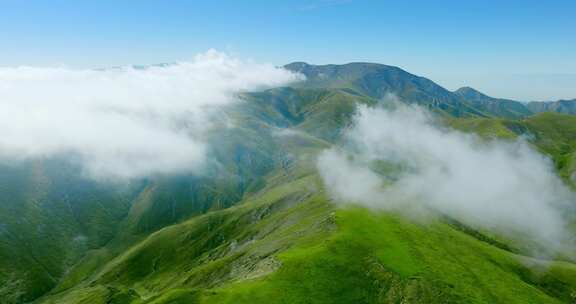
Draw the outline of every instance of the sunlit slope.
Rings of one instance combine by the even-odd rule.
[[[553,161],[560,176],[572,183],[576,182],[576,116],[556,113],[542,113],[520,120],[494,119],[484,119],[480,118],[472,119],[453,119],[449,120],[449,124],[455,128],[469,132],[473,132],[485,137],[514,139],[520,136],[532,144],[539,150],[546,155],[550,156]]]
[[[282,182],[248,198],[241,204],[226,210],[213,212],[158,231],[105,265],[92,279],[64,292],[47,297],[42,303],[398,303],[558,303],[571,301],[576,282],[576,266],[563,262],[549,263],[513,253],[495,246],[477,232],[441,220],[412,221],[398,215],[352,207],[338,208],[326,197],[320,181],[314,174],[297,178],[288,172],[269,177]]]
[[[549,113],[543,113],[526,119],[523,123],[526,125],[530,135],[533,135],[533,141],[543,152],[552,156],[555,161],[556,166],[561,176],[576,183],[576,116],[563,114]]]
[[[264,187],[248,195],[239,205],[220,211],[215,211],[159,231],[97,267],[83,273],[81,268],[75,275],[79,279],[57,289],[40,303],[396,303],[565,303],[571,301],[576,285],[576,266],[567,262],[554,262],[536,259],[506,241],[462,225],[451,220],[413,221],[395,214],[352,207],[338,208],[327,196],[319,179],[315,174],[314,155],[331,144],[298,129],[299,123],[286,123],[298,132],[276,135],[275,144],[293,158],[287,158],[263,180]],[[558,142],[570,142],[571,134],[560,121],[570,124],[570,117],[553,115],[555,124],[539,116],[523,121],[488,119],[459,119],[450,121],[450,125],[488,137],[513,138],[524,134],[538,147],[546,148],[535,136],[530,137],[528,131],[553,134],[548,139]]]

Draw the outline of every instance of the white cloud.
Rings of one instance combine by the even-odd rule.
[[[349,142],[348,152],[332,149],[322,153],[318,161],[318,167],[329,192],[339,201],[360,203],[370,207],[408,212],[416,210],[431,209],[478,228],[488,229],[512,237],[526,237],[546,247],[558,249],[566,245],[570,238],[563,210],[574,199],[573,195],[556,175],[549,160],[533,150],[524,142],[483,141],[475,136],[440,127],[428,113],[417,107],[399,106],[394,109],[370,108],[363,106],[358,109],[354,126],[347,131],[346,135]],[[375,173],[370,167],[375,161],[385,162],[401,169],[390,177]]]
[[[280,85],[295,80],[298,76],[285,70],[269,65],[241,61],[218,52],[211,50],[195,57],[192,61],[144,68],[123,67],[99,70],[76,70],[65,68],[50,68],[30,67],[0,68],[0,154],[4,160],[40,157],[48,157],[64,153],[76,155],[88,174],[98,177],[114,177],[127,178],[158,173],[169,173],[185,170],[196,170],[204,163],[206,146],[202,140],[203,131],[210,125],[210,109],[236,102],[235,94],[242,91]]]

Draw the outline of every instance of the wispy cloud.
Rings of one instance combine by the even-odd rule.
[[[343,150],[333,149],[325,151],[319,158],[318,168],[328,189],[337,201],[360,203],[370,207],[412,213],[433,210],[437,213],[449,216],[474,227],[490,230],[520,239],[528,238],[551,250],[569,249],[572,242],[564,212],[575,197],[556,175],[549,160],[533,150],[524,142],[485,142],[474,136],[439,127],[429,113],[417,107],[399,106],[391,111],[379,108],[360,107],[355,120],[355,125],[346,133],[350,144]],[[387,164],[386,174],[378,174],[379,170],[373,170],[375,164]]]
[[[63,153],[74,156],[90,176],[128,178],[159,173],[167,173],[199,169],[205,161],[206,144],[203,139],[204,131],[210,127],[210,116],[214,108],[236,102],[236,92],[283,84],[296,79],[296,75],[271,65],[246,62],[212,50],[195,57],[193,61],[141,68],[126,67],[98,70],[76,70],[65,68],[46,68],[32,67],[0,68],[0,159],[7,160],[55,156]]]

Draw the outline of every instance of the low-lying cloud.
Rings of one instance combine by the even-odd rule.
[[[9,68],[0,68],[0,159],[9,160],[56,156],[62,154],[73,155],[90,176],[128,178],[160,173],[169,173],[200,168],[205,161],[206,146],[202,138],[203,132],[209,127],[214,108],[236,102],[238,92],[280,85],[297,79],[298,75],[270,65],[242,61],[211,50],[188,62],[144,67],[124,67],[96,70],[79,70],[64,68],[21,67]]]
[[[346,133],[347,145],[342,149],[335,148],[323,152],[319,157],[318,168],[327,188],[336,200],[363,204],[370,207],[407,212],[432,210],[477,228],[487,229],[510,236],[527,238],[549,248],[559,249],[566,245],[570,238],[563,212],[574,196],[555,174],[550,160],[536,152],[521,140],[512,142],[482,140],[475,136],[441,127],[427,111],[413,106],[399,105],[393,109],[373,108],[362,106],[357,111],[354,125]],[[377,169],[383,166],[389,169]]]

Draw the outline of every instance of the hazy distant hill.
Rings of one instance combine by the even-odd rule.
[[[556,112],[561,113],[572,114],[572,115],[576,114],[576,99],[569,100],[563,100],[547,102],[531,102],[526,105],[531,111],[535,113],[544,112]]]
[[[474,104],[474,106],[484,110],[497,116],[513,118],[522,118],[534,114],[534,112],[528,108],[526,104],[513,100],[493,98],[486,95],[470,87],[464,87],[453,92],[457,95]]]

